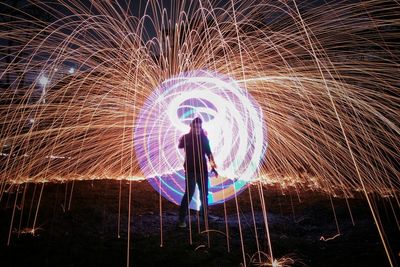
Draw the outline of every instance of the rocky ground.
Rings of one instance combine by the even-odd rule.
[[[266,263],[265,253],[269,253],[268,237],[264,215],[268,218],[268,226],[274,258],[291,258],[286,263],[290,266],[390,266],[367,202],[361,196],[348,200],[351,214],[345,199],[331,198],[325,194],[309,191],[298,194],[294,191],[285,193],[275,188],[264,188],[264,198],[267,212],[263,213],[258,187],[254,186],[226,204],[211,207],[211,218],[206,232],[203,222],[192,216],[191,228],[181,229],[176,226],[179,207],[162,199],[160,217],[160,197],[147,182],[134,182],[122,181],[101,180],[97,181],[78,181],[66,183],[45,183],[41,194],[42,184],[21,185],[18,190],[17,206],[14,212],[16,188],[3,195],[0,204],[0,266],[126,266],[128,251],[130,266],[242,266],[245,260],[247,266],[268,266],[256,262]],[[399,219],[399,207],[393,199],[380,199],[372,197],[390,247],[395,266],[400,263],[400,231],[393,210]],[[131,189],[131,232],[128,249],[128,206],[130,185]],[[33,236],[32,228],[40,195],[40,203]],[[12,218],[12,230],[8,246],[9,231]],[[122,204],[119,209],[120,191]]]

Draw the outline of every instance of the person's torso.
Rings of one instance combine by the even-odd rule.
[[[205,136],[201,135],[197,135],[189,133],[184,136],[185,163],[185,168],[187,172],[196,172],[201,171],[207,168],[206,155],[207,147],[207,140]]]

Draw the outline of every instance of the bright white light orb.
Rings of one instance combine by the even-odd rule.
[[[189,124],[195,117],[200,117],[203,122],[203,128],[210,141],[211,149],[218,167],[218,177],[210,173],[208,201],[210,205],[221,203],[239,194],[256,175],[257,170],[267,148],[267,141],[266,126],[263,121],[261,109],[251,95],[235,81],[227,76],[223,76],[213,72],[199,70],[181,74],[165,81],[151,94],[143,106],[135,124],[134,142],[137,159],[144,174],[148,179],[152,186],[166,198],[179,205],[184,193],[185,183],[185,176],[183,166],[185,154],[183,149],[178,149],[178,143],[181,136],[189,132]],[[200,204],[197,187],[191,206],[192,209],[198,209]]]
[[[49,83],[49,80],[46,76],[42,75],[39,77],[39,84],[44,87]]]

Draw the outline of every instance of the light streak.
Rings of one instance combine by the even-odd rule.
[[[325,242],[333,240],[342,235],[339,233],[331,237],[326,238],[323,236],[321,236],[319,240],[321,241],[325,241]]]

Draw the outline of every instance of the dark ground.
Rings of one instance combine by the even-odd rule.
[[[32,227],[42,184],[29,184],[26,191],[24,206],[20,206],[25,185],[20,185],[10,244],[8,247],[7,243],[15,198],[15,191],[4,194],[0,204],[0,266],[126,266],[127,258],[127,229],[129,186],[129,181],[119,181],[104,180],[100,181],[75,181],[70,209],[68,207],[72,183],[46,183],[44,188],[36,224],[37,230],[35,235],[18,231],[22,212],[21,230],[28,230]],[[292,266],[390,266],[366,201],[362,197],[349,199],[349,203],[355,223],[353,227],[345,199],[332,198],[341,235],[330,241],[320,240],[321,236],[327,238],[335,236],[338,232],[329,196],[311,191],[301,193],[300,200],[296,193],[283,195],[281,190],[266,187],[264,194],[274,258],[280,258],[288,255],[297,260]],[[189,243],[189,229],[178,229],[176,225],[178,207],[162,199],[162,230],[163,246],[159,247],[161,242],[159,196],[147,182],[132,182],[130,254],[130,266],[240,266],[243,260],[237,211],[235,200],[228,201],[226,209],[229,232],[229,253],[226,236],[213,230],[225,232],[226,226],[224,212],[224,205],[212,206],[211,213],[216,217],[209,224],[210,248],[207,247],[208,233],[199,233],[197,219],[192,217],[193,245]],[[257,244],[254,223],[248,189],[237,198],[246,260],[248,266],[257,266],[250,263],[250,259],[257,251]],[[399,207],[393,199],[376,199],[375,203],[395,260],[394,265],[399,264],[400,232],[393,213],[392,207],[396,210],[399,219]],[[251,191],[260,251],[268,252],[268,245],[259,194],[256,186],[252,186]],[[118,238],[118,208],[120,183],[122,187],[121,203],[120,238]]]

